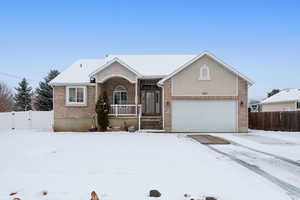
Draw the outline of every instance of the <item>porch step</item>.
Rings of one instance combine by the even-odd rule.
[[[162,118],[159,116],[150,116],[144,117],[144,115],[141,119],[141,129],[152,129],[161,130],[162,128]]]

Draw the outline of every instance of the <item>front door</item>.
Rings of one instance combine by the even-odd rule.
[[[142,109],[142,114],[145,115],[160,115],[160,91],[158,90],[143,90],[145,91],[141,91]]]

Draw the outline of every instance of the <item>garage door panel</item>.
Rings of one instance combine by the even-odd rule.
[[[195,100],[173,100],[172,103],[172,125],[173,131],[182,132],[232,132],[236,131],[237,112],[236,111],[237,107],[236,105],[236,101],[229,100],[227,101],[211,101]]]

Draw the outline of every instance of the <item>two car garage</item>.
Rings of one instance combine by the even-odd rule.
[[[238,121],[237,100],[177,100],[172,100],[172,131],[175,132],[236,132],[238,127],[237,123]]]

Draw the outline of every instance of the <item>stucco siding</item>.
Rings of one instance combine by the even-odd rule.
[[[279,102],[281,103],[277,103],[263,104],[262,107],[262,111],[264,112],[268,112],[285,111],[294,111],[296,110],[296,106],[295,102]]]
[[[177,74],[171,78],[172,84],[172,96],[238,96],[238,76],[234,74],[220,64],[209,57],[205,56],[200,59],[196,61]],[[200,67],[205,64],[209,67],[210,75],[211,80],[199,80],[200,72]]]
[[[115,62],[103,70],[97,73],[96,76],[96,81],[99,82],[103,82],[109,78],[111,78],[115,76],[121,77],[125,78],[131,82],[136,82],[136,75],[132,72],[130,71],[126,68],[117,62]]]

